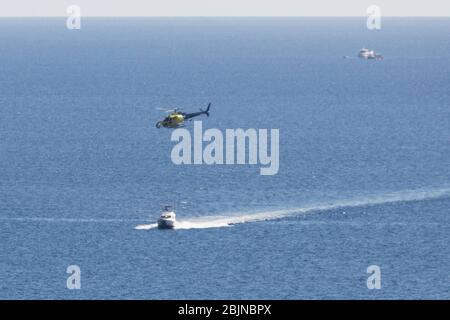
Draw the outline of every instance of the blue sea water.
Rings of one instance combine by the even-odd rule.
[[[82,19],[82,30],[67,30],[63,18],[0,19],[0,299],[340,299],[450,299],[450,18],[384,18],[381,31],[367,30],[364,18],[113,18]],[[260,176],[259,165],[174,165],[171,161],[171,130],[153,127],[165,114],[155,109],[175,106],[189,112],[205,106],[212,101],[211,117],[202,119],[204,128],[278,128],[280,132],[280,169],[276,176]],[[138,225],[155,223],[162,204],[174,203],[182,228],[170,231],[134,229]],[[78,265],[81,270],[81,290],[66,289],[67,266]],[[369,290],[366,284],[369,265],[379,265],[381,272],[381,289]],[[361,47],[373,48],[385,56],[383,61],[362,61],[355,57]]]

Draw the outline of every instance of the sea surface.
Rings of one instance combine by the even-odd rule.
[[[0,28],[0,299],[450,299],[450,18],[384,18],[380,31],[367,30],[365,18],[83,18],[81,30],[67,30],[65,18],[2,18]],[[280,129],[279,174],[260,176],[260,165],[174,165],[171,160],[171,129],[157,129],[154,124],[167,114],[157,108],[178,108],[189,113],[212,103],[210,118],[200,117],[204,129]],[[158,230],[154,225],[163,204],[174,204],[179,222],[177,230]],[[81,290],[66,288],[69,265],[78,265],[81,271]],[[381,289],[367,289],[368,267],[375,264],[381,271]],[[361,47],[370,47],[384,55],[383,61],[367,61],[356,58]],[[192,121],[184,127],[192,132]]]

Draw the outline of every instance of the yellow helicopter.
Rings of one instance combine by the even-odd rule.
[[[206,110],[204,110],[200,109],[200,112],[188,113],[180,112],[176,110],[178,109],[170,110],[166,110],[166,112],[170,112],[170,114],[161,121],[156,122],[156,128],[164,127],[167,128],[176,128],[184,126],[184,121],[200,115],[205,114],[209,117],[209,111],[211,104],[212,103],[209,103]]]

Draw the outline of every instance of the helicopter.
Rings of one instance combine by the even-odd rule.
[[[176,109],[170,110],[165,110],[166,112],[170,112],[170,114],[161,121],[156,122],[156,128],[164,127],[167,128],[178,128],[184,126],[184,121],[200,115],[205,114],[209,117],[209,112],[211,104],[210,102],[205,110],[201,109],[200,108],[200,112],[188,113],[181,112]]]

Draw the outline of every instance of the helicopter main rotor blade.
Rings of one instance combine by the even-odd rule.
[[[172,109],[160,108],[156,108],[156,110],[165,112],[169,113],[167,112],[173,112],[177,110],[176,108]]]

